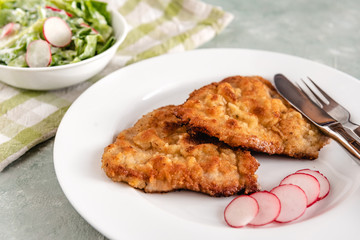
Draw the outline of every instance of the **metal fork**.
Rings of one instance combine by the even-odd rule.
[[[344,128],[348,129],[349,130],[359,138],[360,138],[360,126],[357,124],[352,122],[350,118],[351,118],[350,112],[348,110],[338,103],[333,99],[324,91],[309,77],[307,77],[308,79],[317,90],[321,93],[323,98],[328,102],[323,101],[321,97],[313,90],[312,89],[303,79],[301,79],[304,84],[312,94],[313,98],[303,89],[298,85],[302,92],[306,95],[311,99],[315,98],[317,100],[316,104],[329,114],[332,117],[342,124]]]

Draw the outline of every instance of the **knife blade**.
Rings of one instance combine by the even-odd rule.
[[[275,87],[281,96],[286,100],[296,109],[304,116],[320,128],[322,132],[323,132],[338,142],[354,156],[357,163],[360,164],[360,143],[349,134],[345,130],[339,122],[333,118],[317,105],[310,99],[297,87],[288,79],[282,74],[276,74],[274,77],[274,81]]]

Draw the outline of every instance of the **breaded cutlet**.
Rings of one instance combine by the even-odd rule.
[[[175,106],[167,106],[155,110],[145,115],[132,127],[121,132],[113,143],[105,148],[102,158],[102,167],[109,178],[116,182],[125,182],[134,188],[141,189],[147,192],[166,192],[183,189],[204,193],[213,196],[228,196],[243,193],[248,194],[258,190],[257,177],[255,173],[259,165],[256,159],[251,156],[250,152],[239,149],[233,149],[215,139],[202,136],[191,136],[186,132],[186,128],[182,126],[180,120],[175,117],[174,112]]]
[[[201,132],[213,137],[215,137],[233,147],[241,147],[245,149],[262,152],[270,154],[279,154],[297,158],[316,159],[320,150],[330,139],[320,132],[317,127],[307,120],[297,111],[288,104],[277,92],[270,82],[259,76],[233,76],[225,79],[220,82],[212,83],[192,92],[186,102],[178,107],[175,111],[176,116],[183,121],[192,132]]]

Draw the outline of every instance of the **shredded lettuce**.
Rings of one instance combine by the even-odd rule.
[[[12,66],[27,67],[25,59],[26,50],[29,43],[35,40],[41,39],[45,40],[42,30],[44,21],[48,18],[54,16],[62,18],[69,26],[72,32],[72,40],[70,44],[63,48],[51,47],[52,59],[50,66],[55,66],[69,64],[90,58],[105,51],[112,46],[115,42],[114,34],[111,25],[111,16],[107,9],[107,3],[93,0],[0,0],[0,35],[7,23],[14,23],[20,26],[16,31],[9,35],[0,39],[0,64]]]

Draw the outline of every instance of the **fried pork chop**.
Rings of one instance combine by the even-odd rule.
[[[201,132],[214,137],[234,147],[242,147],[246,149],[263,152],[270,154],[280,154],[298,158],[316,159],[319,151],[330,140],[324,135],[312,124],[280,97],[270,82],[258,76],[242,77],[244,76],[235,76],[224,79],[220,82],[207,85],[191,93],[187,101],[176,109],[175,114],[194,132]]]
[[[175,106],[166,106],[144,115],[134,126],[121,132],[113,143],[106,147],[102,159],[102,166],[108,177],[117,182],[125,182],[135,188],[142,189],[146,192],[167,192],[175,190],[184,189],[200,192],[213,196],[228,196],[240,193],[250,193],[258,190],[257,178],[255,174],[259,164],[255,158],[251,156],[250,152],[239,149],[233,149],[226,145],[208,137],[190,136],[173,113]]]

